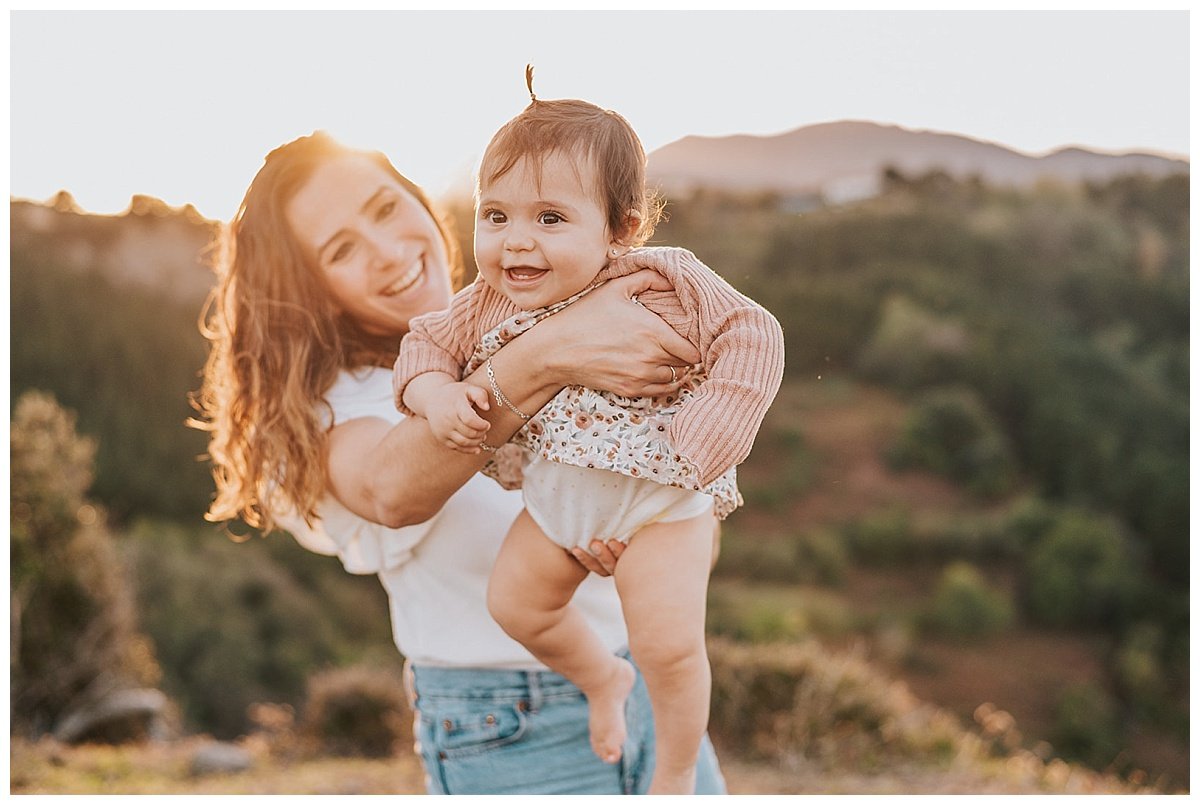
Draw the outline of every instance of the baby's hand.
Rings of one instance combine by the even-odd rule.
[[[489,410],[490,406],[487,390],[465,382],[454,382],[441,386],[430,393],[427,408],[427,417],[432,433],[443,445],[467,454],[477,454],[491,424],[480,416],[475,409]]]

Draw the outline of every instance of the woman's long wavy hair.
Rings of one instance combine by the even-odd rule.
[[[202,386],[194,402],[201,416],[191,424],[210,433],[209,453],[217,492],[205,518],[216,523],[236,519],[265,532],[274,527],[274,513],[294,512],[311,523],[326,486],[328,409],[323,397],[343,368],[392,365],[400,338],[372,336],[335,306],[323,273],[307,259],[285,216],[288,203],[322,163],[359,153],[379,164],[424,206],[440,229],[455,276],[461,267],[456,241],[421,189],[397,171],[382,153],[351,150],[323,132],[312,133],[270,151],[222,238],[214,263],[218,281],[201,315],[200,328],[210,345]]]

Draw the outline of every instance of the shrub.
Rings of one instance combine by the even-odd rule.
[[[1144,580],[1140,558],[1121,527],[1114,520],[1080,510],[1068,510],[1060,514],[1051,530],[1031,549],[1025,572],[1026,600],[1030,615],[1044,623],[1056,626],[1109,626],[1113,620],[1121,621],[1129,615]]]
[[[844,529],[845,538],[854,558],[868,565],[885,565],[914,558],[917,552],[916,540],[908,512],[900,508],[895,508],[849,524]]]
[[[329,753],[342,756],[391,757],[401,745],[412,740],[412,712],[405,695],[401,676],[396,672],[359,665],[326,671],[311,677],[308,682],[303,731]]]
[[[61,409],[50,395],[28,391],[16,403],[11,430],[10,657],[11,726],[14,732],[39,735],[72,710],[122,688],[155,684],[160,673],[149,642],[137,629],[133,598],[111,534],[106,530],[103,512],[83,497],[91,479],[94,443],[76,435],[74,415]]]
[[[795,549],[791,540],[783,537],[763,535],[746,535],[735,533],[727,533],[722,536],[719,556],[713,574],[726,577],[748,578],[764,582],[776,581],[787,582],[796,581],[796,564]]]
[[[941,522],[931,522],[918,529],[919,541],[931,559],[944,562],[955,559],[972,560],[1008,560],[1023,555],[1025,549],[1009,530],[1003,516],[987,512],[979,515],[964,515],[956,514]]]
[[[799,612],[787,611],[767,605],[758,604],[748,607],[738,620],[732,636],[737,639],[753,643],[769,643],[784,640],[794,640],[802,636],[804,624]]]
[[[1067,688],[1062,694],[1057,705],[1052,740],[1056,752],[1064,758],[1080,760],[1095,768],[1105,768],[1113,762],[1122,746],[1122,740],[1116,703],[1110,694],[1092,683],[1082,683]]]
[[[893,295],[884,304],[876,330],[859,357],[858,368],[866,376],[903,389],[913,389],[932,383],[950,380],[957,376],[957,369],[968,351],[968,340],[964,326],[957,320],[936,316],[905,296]]]
[[[787,766],[811,760],[870,766],[895,757],[946,761],[969,745],[963,729],[952,716],[920,704],[902,684],[887,680],[855,652],[832,654],[815,642],[748,646],[711,638],[709,652],[714,676],[710,729],[718,743],[741,756]]]
[[[837,533],[827,529],[816,529],[803,532],[797,536],[795,544],[800,578],[805,581],[829,585],[837,585],[844,582],[849,562],[848,551],[843,538]]]
[[[761,582],[837,584],[843,581],[848,563],[847,550],[841,537],[834,532],[820,529],[786,536],[728,534],[723,537],[720,555],[714,574],[720,576],[752,579]]]
[[[1054,525],[1058,516],[1058,509],[1037,496],[1021,497],[1007,508],[1001,524],[1000,529],[1005,536],[1006,541],[1013,545],[1016,553],[1022,553],[1041,539]]]
[[[1123,638],[1115,654],[1113,670],[1118,689],[1124,699],[1145,717],[1154,718],[1162,714],[1166,702],[1167,686],[1162,659],[1164,645],[1164,635],[1161,627],[1152,623],[1140,623],[1131,628]]]
[[[794,586],[720,581],[709,588],[706,628],[708,633],[746,642],[761,643],[797,640],[807,635],[844,636],[856,633],[863,628],[863,619],[856,616],[842,596],[824,593],[818,590],[798,590]]]
[[[985,497],[992,497],[1008,492],[1014,482],[1016,466],[1008,440],[995,419],[972,390],[963,388],[938,388],[923,394],[917,401],[888,457],[895,468],[913,467],[930,471],[964,484],[972,492]]]
[[[757,598],[748,598],[741,590],[731,593],[727,587],[710,587],[706,620],[706,633],[753,643],[766,643],[798,639],[804,633],[806,624],[802,614],[797,609],[789,607],[785,608]]]
[[[975,567],[965,562],[957,562],[947,567],[943,572],[937,587],[928,619],[931,625],[937,630],[954,636],[971,638],[990,635],[1009,627],[1013,621],[1013,606],[1009,596],[990,587]]]

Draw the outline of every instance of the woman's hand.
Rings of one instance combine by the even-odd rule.
[[[554,330],[549,342],[555,345],[547,367],[564,385],[581,385],[627,396],[657,396],[677,390],[687,368],[701,360],[698,350],[656,315],[635,302],[634,297],[648,290],[671,290],[670,282],[656,271],[648,269],[609,281],[562,312],[540,323],[530,334],[539,329]]]
[[[615,540],[609,540],[605,543],[595,539],[590,545],[590,552],[578,547],[574,548],[570,552],[575,559],[587,570],[601,576],[611,576],[615,569],[617,561],[627,547],[625,543]]]

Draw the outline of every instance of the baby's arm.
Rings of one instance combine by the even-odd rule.
[[[433,436],[445,446],[469,454],[478,453],[491,424],[477,413],[475,408],[486,411],[490,408],[487,391],[480,387],[456,380],[453,376],[440,372],[425,372],[408,382],[403,392],[403,403],[405,407],[428,421]]]
[[[769,311],[741,294],[690,254],[681,261],[686,275],[677,282],[677,292],[683,286],[696,295],[701,350],[707,378],[674,419],[669,433],[677,449],[695,464],[705,485],[746,458],[768,409],[781,384],[784,370],[784,339],[781,326]]]
[[[406,403],[406,388],[413,380],[428,372],[448,376],[451,382],[460,380],[471,349],[478,295],[476,285],[472,284],[458,292],[447,309],[415,317],[409,323],[409,331],[401,340],[399,353],[393,368],[393,389],[395,406],[406,415],[425,413],[412,410]]]
[[[715,337],[703,352],[707,378],[699,387],[695,395],[684,404],[672,422],[669,434],[677,450],[695,465],[703,486],[746,459],[767,411],[779,388],[783,373],[783,333],[776,319],[759,305],[736,307],[718,314],[708,323],[717,325]]]

